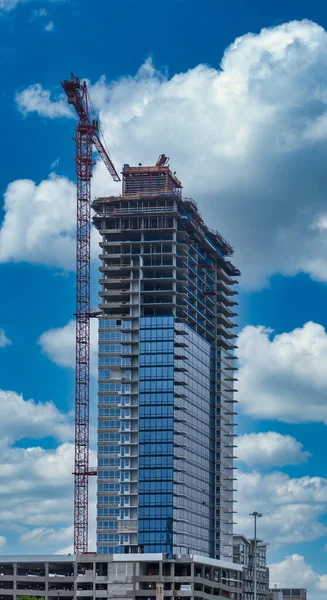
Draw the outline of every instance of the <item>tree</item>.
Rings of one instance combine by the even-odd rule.
[[[43,597],[39,597],[27,595],[19,595],[21,596],[16,596],[16,600],[45,600],[45,598]]]

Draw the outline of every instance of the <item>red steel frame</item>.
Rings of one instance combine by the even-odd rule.
[[[88,551],[88,476],[97,474],[94,469],[89,470],[89,394],[90,360],[90,292],[91,202],[91,181],[94,162],[92,154],[94,144],[114,180],[121,181],[108,153],[98,135],[98,123],[96,119],[90,119],[89,110],[88,92],[86,82],[82,84],[79,79],[72,74],[70,80],[63,81],[62,85],[67,95],[69,104],[74,106],[79,117],[76,129],[76,149],[77,201],[76,258],[76,372],[75,401],[75,453],[74,476],[74,553],[79,554]]]

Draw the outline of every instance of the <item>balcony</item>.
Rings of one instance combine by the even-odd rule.
[[[217,296],[218,302],[221,302],[225,304],[230,307],[238,305],[238,303],[232,300],[231,296],[226,294],[224,290],[218,289],[217,292]]]

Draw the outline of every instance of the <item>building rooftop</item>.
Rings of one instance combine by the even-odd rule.
[[[178,555],[171,559],[167,559],[166,555],[162,553],[141,553],[119,554],[113,554],[109,555],[90,552],[79,555],[72,554],[58,555],[45,554],[41,555],[37,554],[33,555],[0,555],[0,563],[26,563],[31,564],[48,562],[55,563],[83,561],[84,562],[150,562],[152,561],[157,562],[167,560],[174,560],[184,562],[197,562],[213,566],[240,571],[242,570],[242,566],[238,564],[227,561],[218,560],[198,555]]]

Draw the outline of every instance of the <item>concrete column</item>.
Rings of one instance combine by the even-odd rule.
[[[16,600],[17,588],[17,563],[14,563],[13,566],[13,600]]]
[[[163,583],[157,583],[156,586],[156,600],[164,600],[164,587]]]
[[[191,563],[191,579],[192,593],[191,598],[194,599],[195,591],[195,566],[193,560]]]
[[[73,566],[74,572],[74,579],[73,592],[73,596],[74,600],[76,600],[77,594],[76,595],[77,587],[77,572],[78,574],[77,565],[78,565],[77,560],[74,563],[74,568]]]
[[[48,590],[49,572],[49,563],[45,563],[45,600],[48,600]]]
[[[92,593],[94,599],[96,596],[96,564],[97,563],[93,562],[93,586],[92,588],[93,592]]]

